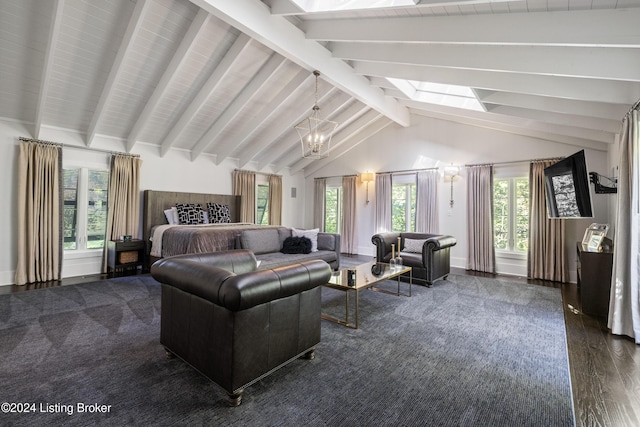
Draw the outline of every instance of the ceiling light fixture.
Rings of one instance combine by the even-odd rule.
[[[332,135],[338,125],[337,122],[322,119],[320,115],[320,108],[318,105],[318,78],[320,74],[318,71],[314,71],[315,81],[315,102],[310,116],[298,123],[295,127],[300,139],[303,158],[319,159],[328,157],[330,149]]]

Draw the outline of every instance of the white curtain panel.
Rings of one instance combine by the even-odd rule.
[[[357,253],[356,242],[356,176],[346,176],[342,178],[343,201],[342,202],[343,206],[341,232],[341,247],[342,251],[348,254],[352,254]]]
[[[493,165],[474,165],[466,167],[467,177],[467,236],[468,246],[467,269],[482,272],[495,273],[495,256],[492,207],[493,203]]]
[[[314,183],[314,203],[313,212],[314,228],[318,228],[321,232],[325,232],[325,208],[326,186],[326,178],[315,178]]]
[[[421,171],[417,173],[416,202],[416,225],[415,223],[416,232],[430,233],[435,234],[439,233],[438,202],[438,170],[431,170],[427,171]]]
[[[392,175],[389,173],[384,173],[382,174],[376,174],[375,185],[375,232],[377,233],[388,232],[392,230]]]
[[[613,334],[624,335],[634,338],[636,343],[640,343],[640,309],[639,305],[640,295],[639,287],[640,271],[640,253],[639,249],[640,229],[640,163],[639,130],[638,123],[639,115],[637,110],[633,110],[623,119],[619,155],[619,169],[617,202],[616,225],[614,236],[614,257],[608,320],[608,326]]]

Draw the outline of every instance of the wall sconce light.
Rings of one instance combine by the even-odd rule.
[[[449,165],[444,167],[444,178],[445,182],[450,181],[450,208],[453,208],[454,203],[453,196],[453,183],[455,179],[460,173],[460,166]]]
[[[367,196],[366,203],[368,204],[370,203],[369,196],[369,182],[375,181],[374,180],[374,178],[375,174],[370,172],[366,172],[359,175],[362,182],[366,183],[366,188]]]

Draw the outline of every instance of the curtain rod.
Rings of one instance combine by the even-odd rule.
[[[488,166],[503,165],[512,164],[527,163],[544,161],[559,160],[563,159],[565,157],[556,157],[552,158],[545,158],[525,160],[513,161],[507,161],[491,163],[466,164],[464,165],[465,167],[482,166]]]
[[[239,169],[235,168],[234,171],[241,172],[246,172],[250,173],[259,174],[265,176],[279,176],[281,177],[283,175],[279,175],[270,173],[259,172],[247,170]]]
[[[316,177],[313,179],[327,179],[334,178],[351,177],[356,177],[359,175],[355,174],[351,174],[349,175],[338,175],[332,176]]]
[[[59,146],[63,148],[69,148],[83,150],[106,153],[113,155],[119,155],[131,157],[140,157],[140,155],[108,150],[101,149],[88,147],[84,146],[80,146],[64,144],[50,141],[37,139],[22,137],[18,137],[19,140],[27,142],[32,142],[46,144],[55,145]]]
[[[631,113],[634,110],[638,109],[638,108],[640,105],[640,99],[634,103],[626,114],[625,117]],[[624,118],[623,119],[624,121]]]

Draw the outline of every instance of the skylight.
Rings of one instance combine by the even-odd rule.
[[[361,9],[372,9],[402,6],[415,6],[419,0],[293,0],[297,5],[307,12],[324,12]]]
[[[388,78],[389,81],[406,95],[410,99],[420,102],[472,110],[479,111],[485,111],[481,104],[477,99],[472,89],[468,87],[417,81]]]

